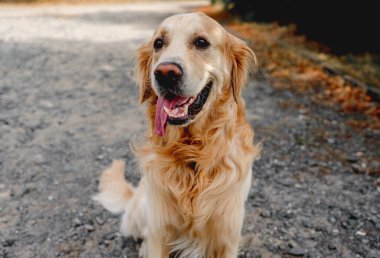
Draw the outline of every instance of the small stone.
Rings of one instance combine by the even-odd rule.
[[[103,236],[103,239],[108,240],[112,240],[116,238],[117,237],[117,233],[113,232],[109,233]]]
[[[103,225],[105,222],[105,221],[104,217],[100,216],[96,216],[95,219],[95,220],[99,225]]]
[[[72,237],[78,234],[78,231],[77,233],[76,229],[73,228],[69,230],[69,235]]]
[[[295,247],[291,248],[288,252],[289,255],[298,256],[296,257],[301,257],[307,254],[307,250],[301,247]]]
[[[43,155],[39,154],[37,155],[33,158],[33,159],[37,165],[41,165],[46,163],[46,160]]]
[[[360,164],[354,163],[355,164],[351,164],[353,165],[351,166],[354,172],[357,173],[362,173],[366,171],[363,171],[363,169]]]
[[[115,246],[119,247],[120,249],[124,249],[126,247],[126,243],[125,239],[121,236],[117,236],[119,237],[116,237],[114,241],[115,241]]]
[[[283,238],[281,239],[286,240],[287,239],[287,235],[285,235],[289,232],[288,231],[286,228],[280,227],[279,229],[278,227],[278,232],[282,234],[283,236],[282,235]]]
[[[317,167],[318,166],[318,162],[314,160],[305,160],[306,164],[307,164],[312,167]]]
[[[41,107],[50,108],[54,107],[54,104],[51,102],[46,100],[42,100],[41,102],[40,100],[40,105]]]
[[[301,120],[303,120],[307,119],[307,116],[303,115],[305,114],[301,114],[297,117]]]
[[[24,188],[20,191],[19,196],[22,197],[29,194],[30,193],[36,189],[33,189],[29,187],[26,187]]]
[[[355,210],[351,212],[349,218],[349,220],[355,220],[355,221],[359,219],[360,219],[360,212],[357,210]]]
[[[349,156],[345,159],[349,162],[354,163],[358,161],[359,160],[357,156]]]
[[[2,244],[4,247],[8,247],[13,246],[13,245],[15,242],[15,240],[13,239],[9,239],[5,240]]]
[[[284,251],[288,248],[286,244],[284,243],[282,243],[278,245],[278,249]]]
[[[293,211],[292,210],[288,210],[283,214],[284,218],[285,218],[289,219],[293,217]]]
[[[333,144],[336,142],[334,138],[328,138],[327,141],[328,143]]]
[[[333,243],[329,243],[328,245],[328,249],[331,250],[336,250],[337,248],[336,247]]]
[[[337,229],[333,229],[332,232],[333,237],[334,236],[338,236],[339,234],[339,230]]]
[[[342,227],[346,229],[350,229],[356,226],[354,225],[357,225],[357,220],[355,219],[349,219],[347,220],[342,222],[341,225]]]
[[[312,222],[311,224],[310,220],[306,220],[306,219],[302,221],[302,225],[306,228],[311,228],[312,226]]]
[[[267,243],[269,244],[265,244],[266,248],[271,252],[276,252],[277,250],[277,245],[276,245],[272,243]]]
[[[354,154],[358,157],[360,157],[364,155],[364,153],[360,151]]]
[[[368,244],[369,242],[370,241],[366,238],[362,239],[362,241],[363,244]]]
[[[95,230],[95,227],[91,225],[87,224],[83,226],[85,227],[85,229],[89,232],[91,232]]]
[[[364,231],[360,230],[355,233],[355,234],[359,236],[366,236],[366,233]]]
[[[270,218],[271,216],[271,212],[268,210],[264,210],[259,214],[263,217],[266,218]]]
[[[80,226],[82,225],[82,221],[77,217],[75,219],[74,217],[73,224],[75,227]]]

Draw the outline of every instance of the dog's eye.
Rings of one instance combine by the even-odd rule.
[[[202,37],[198,37],[195,41],[194,43],[196,47],[197,48],[202,50],[207,49],[210,45],[210,44],[206,39]]]
[[[162,49],[162,48],[164,44],[163,40],[159,38],[155,40],[154,43],[154,49],[157,51],[161,49]]]

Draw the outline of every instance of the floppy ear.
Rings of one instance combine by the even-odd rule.
[[[236,101],[237,101],[242,89],[246,82],[248,74],[250,69],[254,68],[255,70],[257,67],[257,61],[256,57],[254,53],[245,42],[229,34],[230,39],[229,46],[229,57],[231,61],[231,71],[230,86],[232,89],[233,95]]]
[[[150,42],[149,42],[147,43],[146,43],[137,50],[137,62],[136,66],[139,83],[140,90],[139,97],[139,102],[142,103],[146,100],[150,98],[152,96],[153,92],[151,85],[150,70],[151,68],[153,51]]]

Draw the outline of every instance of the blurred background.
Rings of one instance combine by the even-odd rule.
[[[284,0],[253,1],[233,0],[227,0],[223,2],[228,10],[235,14],[239,14],[244,21],[248,21],[271,22],[275,21],[283,25],[292,23],[296,25],[297,29],[297,33],[304,34],[311,40],[316,40],[330,47],[333,52],[340,54],[345,53],[366,53],[370,52],[379,54],[380,48],[380,39],[376,35],[376,24],[380,24],[380,20],[377,10],[375,1],[363,1],[357,2],[353,1],[347,2],[318,0],[320,1]]]

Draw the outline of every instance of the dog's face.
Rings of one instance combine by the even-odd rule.
[[[216,99],[224,94],[238,94],[246,76],[248,62],[255,61],[253,52],[247,47],[245,43],[229,34],[214,20],[201,13],[191,13],[172,16],[164,20],[154,34],[150,42],[139,50],[138,67],[141,78],[141,101],[152,97],[157,96],[155,120],[155,130],[158,135],[164,135],[166,124],[185,126],[193,122],[199,117],[204,116],[209,111]],[[234,95],[235,101],[238,96]]]

